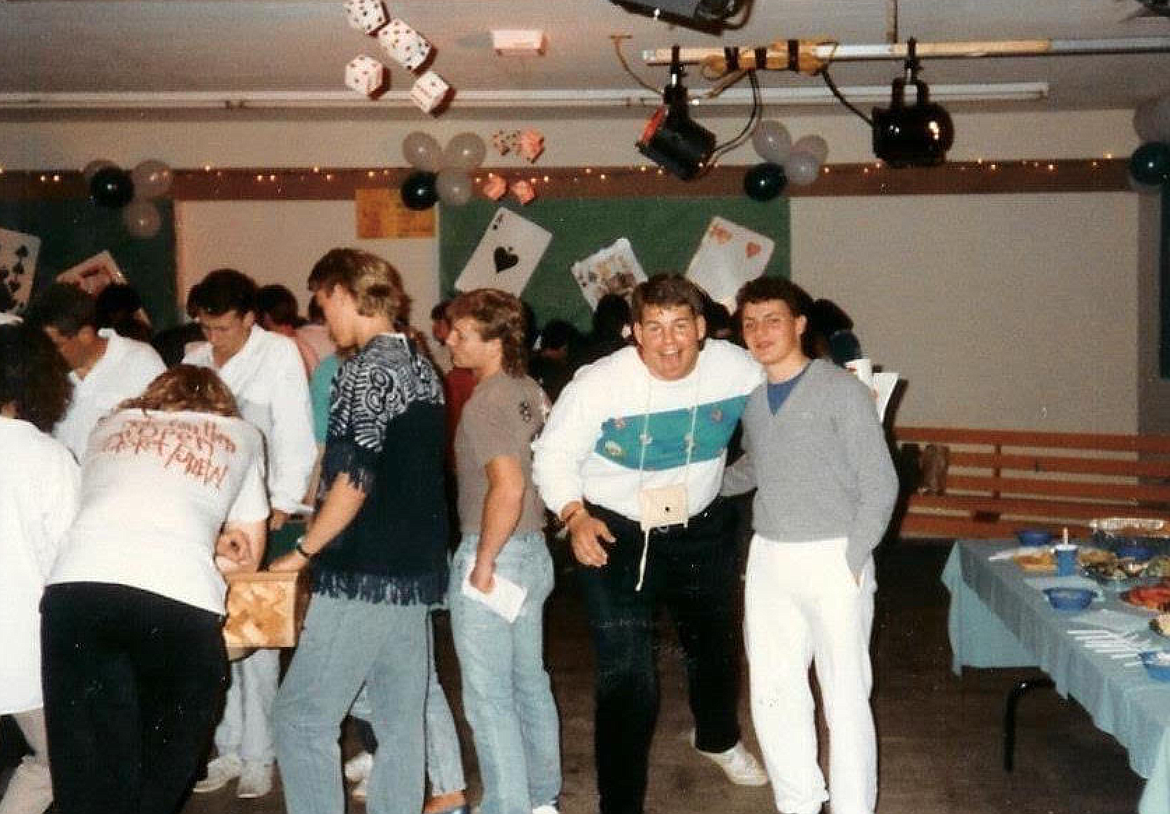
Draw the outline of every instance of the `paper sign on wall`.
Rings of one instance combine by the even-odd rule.
[[[433,208],[422,210],[413,210],[405,206],[396,190],[382,188],[359,188],[355,190],[355,206],[356,236],[360,239],[372,239],[387,238],[396,239],[433,237],[435,233],[435,212]]]
[[[570,270],[591,308],[596,309],[599,299],[609,293],[628,297],[636,285],[647,279],[628,239],[623,237],[572,265]]]
[[[14,313],[23,309],[28,301],[31,289],[41,242],[40,238],[30,234],[0,228],[0,313]]]
[[[766,267],[775,245],[773,240],[716,215],[711,221],[687,269],[686,276],[702,288],[716,301],[733,308],[735,295],[742,284],[761,275]]]
[[[457,290],[466,291],[487,287],[501,289],[516,296],[520,295],[551,241],[552,233],[506,208],[500,208],[492,218],[480,242],[455,283]]]

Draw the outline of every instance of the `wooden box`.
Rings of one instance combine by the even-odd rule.
[[[309,597],[307,572],[236,572],[224,575],[229,587],[226,601],[227,617],[223,628],[225,644],[228,648],[282,648],[295,646]]]

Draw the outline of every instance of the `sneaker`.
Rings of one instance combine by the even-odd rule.
[[[207,764],[206,777],[196,783],[193,789],[194,793],[207,793],[219,790],[234,778],[239,777],[243,769],[243,762],[236,754],[226,754],[213,759]]]
[[[273,764],[264,764],[256,762],[244,762],[237,790],[237,797],[243,799],[252,799],[265,796],[271,791],[273,778]]]
[[[368,794],[369,775],[367,774],[357,780],[350,793],[352,799],[356,801],[362,802],[366,801]]]
[[[553,804],[546,804],[535,807],[532,811],[532,814],[560,814],[558,808]]]
[[[343,769],[345,778],[351,782],[359,782],[367,779],[372,769],[373,755],[367,751],[362,751],[345,762]]]
[[[696,749],[698,753],[718,765],[723,771],[732,784],[747,786],[762,786],[768,784],[768,777],[766,772],[755,758],[740,741],[727,751],[719,753],[708,752]],[[692,730],[690,737],[692,748],[695,744],[695,734]]]

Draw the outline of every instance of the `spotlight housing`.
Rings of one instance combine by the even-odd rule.
[[[954,139],[954,127],[949,113],[940,105],[929,101],[929,89],[926,83],[917,78],[920,65],[914,54],[915,41],[910,39],[909,57],[905,63],[905,75],[893,80],[890,108],[872,108],[872,140],[874,154],[891,167],[935,166],[943,163]],[[917,91],[914,105],[906,106],[905,94],[908,84]]]
[[[673,22],[696,28],[717,28],[724,22],[735,15],[747,4],[748,0],[610,0],[615,4],[623,7],[630,11],[646,15],[669,22]]]
[[[650,118],[636,146],[641,153],[682,180],[688,180],[696,176],[710,158],[715,146],[715,134],[691,120],[686,89],[682,84],[683,71],[679,59],[679,46],[672,48],[671,78],[663,91],[663,103]]]

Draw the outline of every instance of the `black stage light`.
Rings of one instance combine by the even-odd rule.
[[[691,119],[687,99],[687,92],[681,81],[683,73],[679,59],[679,46],[672,48],[671,79],[663,91],[663,103],[650,118],[636,147],[643,154],[682,180],[689,180],[698,173],[709,159],[715,147],[715,135]]]
[[[634,12],[644,14],[670,22],[675,22],[696,27],[709,27],[716,26],[735,15],[742,9],[748,0],[610,0],[615,4]]]
[[[929,101],[929,90],[926,83],[918,79],[919,62],[914,55],[914,40],[910,40],[910,57],[905,64],[906,75],[893,80],[890,108],[873,108],[872,139],[874,154],[893,168],[916,166],[935,166],[943,163],[954,139],[954,128],[950,115],[942,106]],[[905,102],[906,85],[912,85],[917,93],[916,102],[908,107]]]

